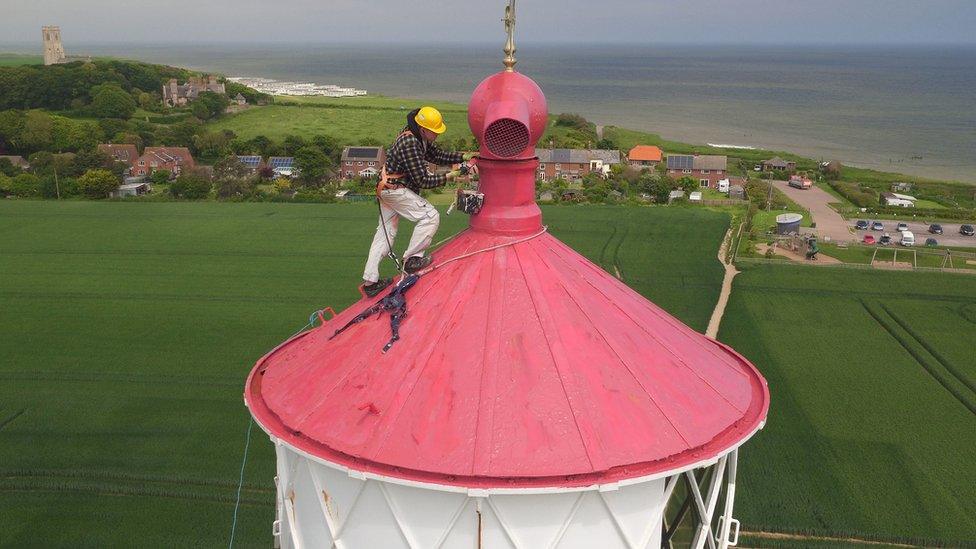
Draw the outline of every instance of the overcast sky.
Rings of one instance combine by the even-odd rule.
[[[193,0],[0,0],[0,42],[38,42],[42,24],[60,25],[65,42],[283,42],[304,41],[327,42],[420,42],[497,41],[505,0]],[[807,43],[830,44],[873,43],[976,43],[976,0],[522,0],[519,4],[519,35],[521,40],[554,42],[729,43]]]

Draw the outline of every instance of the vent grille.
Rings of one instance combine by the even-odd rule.
[[[491,123],[485,131],[485,142],[490,152],[501,158],[508,158],[515,157],[529,146],[530,136],[528,128],[519,121],[508,118],[503,118]]]

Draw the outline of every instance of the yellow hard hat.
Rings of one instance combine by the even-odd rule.
[[[443,121],[442,114],[434,107],[426,106],[421,108],[415,118],[418,125],[437,134],[441,134],[445,132],[447,128]]]

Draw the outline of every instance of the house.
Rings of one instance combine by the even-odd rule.
[[[246,98],[240,93],[238,93],[233,99],[233,103],[234,103],[239,106],[244,106],[248,103],[247,102]]]
[[[237,156],[238,161],[246,167],[252,175],[257,173],[263,167],[262,157],[255,155],[245,155],[243,156]]]
[[[667,168],[669,176],[676,180],[686,176],[698,180],[701,187],[716,187],[718,182],[727,177],[727,156],[711,155],[667,155]]]
[[[146,147],[143,153],[138,159],[132,174],[138,176],[150,175],[159,170],[165,170],[175,177],[187,170],[195,167],[194,159],[188,149],[184,147]]]
[[[881,202],[884,206],[895,207],[914,207],[917,200],[915,197],[906,195],[887,192],[881,193]]]
[[[782,171],[791,172],[796,170],[796,162],[785,160],[779,157],[775,157],[773,158],[762,162],[762,170],[767,172],[776,171]]]
[[[604,177],[609,176],[612,166],[621,164],[620,152],[615,150],[583,149],[537,149],[536,153],[539,159],[539,164],[537,178],[543,181],[550,181],[554,179],[564,179],[570,181],[577,181],[591,173],[596,173]]]
[[[276,177],[297,177],[299,171],[295,164],[295,159],[292,157],[269,157],[267,165],[271,167]]]
[[[386,153],[384,147],[347,147],[343,150],[340,162],[340,174],[342,179],[352,179],[357,177],[368,178],[372,178],[377,177],[385,164],[386,160]]]
[[[0,155],[0,159],[5,159],[9,161],[14,167],[18,167],[24,170],[28,170],[30,166],[29,162],[21,156],[13,155]]]
[[[192,77],[184,84],[178,84],[177,79],[171,79],[163,86],[162,93],[162,99],[164,106],[170,107],[183,106],[197,98],[201,92],[212,92],[222,94],[226,94],[225,85],[219,82],[216,77],[212,75],[201,77]]]
[[[120,185],[117,190],[110,193],[113,198],[122,198],[130,196],[138,196],[146,194],[151,191],[151,187],[149,183],[145,182],[138,183],[131,183]]]
[[[643,169],[647,168],[652,169],[662,162],[663,156],[662,150],[656,146],[638,145],[631,149],[627,156],[630,166],[636,169]]]
[[[124,163],[128,167],[124,174],[127,175],[135,174],[134,169],[139,158],[138,150],[134,144],[98,144],[97,151],[109,157],[115,162]]]

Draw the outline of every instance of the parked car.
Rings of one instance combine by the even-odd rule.
[[[884,231],[884,225],[882,222],[878,221],[874,221],[871,226],[871,230],[876,231]]]
[[[878,244],[883,246],[887,246],[892,244],[892,239],[890,235],[886,233],[881,236],[881,237],[878,242]]]
[[[855,229],[858,230],[867,230],[869,229],[869,225],[868,221],[864,220],[858,220],[855,225]]]
[[[810,189],[813,185],[811,180],[807,179],[797,176],[792,176],[787,184],[791,187],[803,190],[804,189]]]
[[[863,239],[863,243],[867,245],[872,245],[876,243],[876,240],[874,236],[870,234],[865,234]]]
[[[901,232],[909,231],[909,227],[907,223],[902,222],[897,224],[896,231]]]
[[[913,233],[909,231],[902,231],[901,234],[900,244],[905,247],[913,247],[915,244],[915,237]]]
[[[934,247],[938,246],[938,241],[934,238],[930,237],[926,239],[925,244],[926,247]]]
[[[975,232],[973,225],[966,224],[961,226],[959,231],[961,235],[966,236],[974,236]]]
[[[928,229],[929,234],[937,234],[942,235],[943,233],[943,227],[939,224],[931,224]]]

